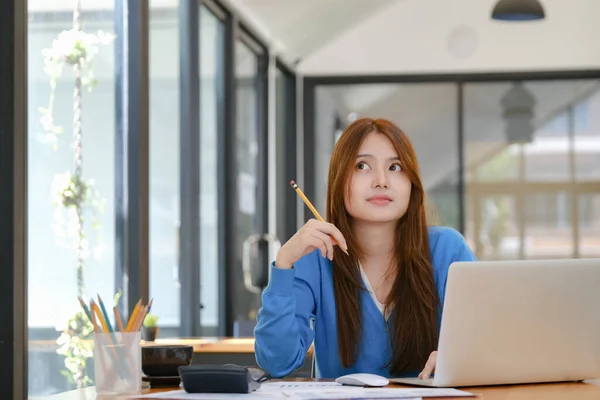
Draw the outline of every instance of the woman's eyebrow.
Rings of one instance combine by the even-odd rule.
[[[374,158],[374,156],[370,154],[359,154],[358,153],[357,158]],[[398,156],[388,158],[389,162],[390,161],[400,160]]]

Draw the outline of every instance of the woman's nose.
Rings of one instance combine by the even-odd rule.
[[[374,171],[373,178],[373,187],[383,187],[387,188],[388,183],[387,180],[387,172],[384,168],[379,168]]]

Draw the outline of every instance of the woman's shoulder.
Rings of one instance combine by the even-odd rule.
[[[451,227],[437,226],[431,226],[428,228],[429,234],[429,238],[432,261],[434,269],[447,269],[452,262],[459,261],[475,261],[476,259],[462,234],[457,230]]]
[[[455,228],[443,226],[437,226],[433,225],[428,227],[429,238],[430,246],[433,247],[440,245],[453,245],[462,244],[466,242],[462,234],[457,230]]]

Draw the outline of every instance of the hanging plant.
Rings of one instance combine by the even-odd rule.
[[[52,202],[55,206],[53,222],[53,230],[57,244],[66,249],[76,249],[80,247],[78,243],[80,232],[83,242],[81,247],[83,252],[82,257],[86,258],[89,254],[88,243],[85,233],[79,231],[78,221],[84,222],[83,215],[86,209],[90,209],[91,219],[91,227],[96,233],[96,245],[93,249],[94,257],[99,260],[106,247],[99,233],[100,225],[100,215],[104,213],[106,201],[100,196],[93,179],[84,180],[68,171],[55,175],[51,187]]]
[[[93,70],[93,62],[101,46],[110,44],[116,36],[99,31],[94,34],[84,32],[81,28],[81,0],[76,0],[73,12],[73,28],[61,32],[53,41],[51,47],[43,50],[45,72],[49,77],[50,93],[47,107],[39,109],[44,141],[51,144],[55,150],[58,146],[58,135],[64,133],[64,128],[57,124],[53,114],[57,83],[67,66],[73,69],[73,139],[71,146],[73,153],[73,171],[56,174],[51,185],[52,200],[56,206],[53,227],[58,243],[69,248],[73,245],[76,255],[76,273],[77,279],[76,296],[80,297],[85,293],[84,272],[84,262],[88,255],[88,243],[84,229],[84,217],[87,209],[92,212],[93,223],[92,227],[99,228],[98,214],[104,210],[104,201],[94,186],[94,180],[84,180],[82,170],[83,158],[82,104],[83,100],[82,91],[86,87],[89,93],[97,83]],[[94,353],[89,340],[93,331],[91,322],[78,310],[67,322],[57,342],[59,346],[57,353],[65,356],[65,369],[61,372],[79,389],[89,385],[93,382],[86,372],[87,359]]]
[[[51,47],[41,51],[44,58],[45,72],[50,78],[49,84],[51,89],[47,108],[39,107],[41,115],[40,121],[44,131],[44,140],[56,147],[58,139],[58,135],[64,132],[64,128],[56,124],[53,116],[55,96],[57,81],[62,75],[65,65],[76,66],[81,69],[81,86],[86,87],[89,93],[98,82],[93,73],[93,62],[95,57],[99,52],[100,46],[110,44],[116,36],[99,30],[96,34],[90,34],[78,29],[71,29],[60,33],[53,41]]]
[[[87,360],[93,356],[93,325],[82,311],[78,311],[72,318],[68,320],[67,325],[57,340],[58,347],[57,354],[65,356],[65,369],[61,371],[62,375],[66,377],[68,382],[79,388],[90,386],[93,384],[93,380],[86,372],[87,364]]]
[[[75,207],[85,202],[88,189],[87,185],[80,177],[74,176],[67,172],[63,175],[59,175],[55,182],[58,184],[52,189],[57,193],[57,198],[62,206],[66,208]]]

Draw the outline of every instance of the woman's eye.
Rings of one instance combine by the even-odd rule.
[[[369,167],[366,163],[362,162],[359,162],[357,165],[357,169],[362,170],[368,169]]]
[[[401,164],[392,164],[394,165],[390,166],[390,170],[393,171],[401,171],[402,169],[400,165]]]

